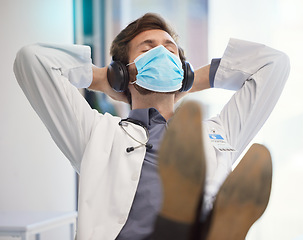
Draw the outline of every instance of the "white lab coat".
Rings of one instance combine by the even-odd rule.
[[[128,146],[138,146],[118,125],[120,118],[92,110],[77,88],[89,87],[92,80],[92,71],[89,47],[73,45],[66,46],[56,45],[34,44],[23,48],[18,52],[14,66],[14,71],[17,79],[27,98],[46,126],[55,142],[71,163],[80,176],[79,197],[79,209],[77,235],[77,240],[86,240],[115,239],[125,223],[132,204],[138,183],[145,152],[145,147],[139,148],[129,154],[125,150]],[[203,127],[204,148],[207,160],[206,193],[205,206],[209,209],[216,193],[229,173],[234,162],[258,131],[270,114],[280,95],[289,73],[289,60],[285,54],[260,44],[231,39],[223,56],[215,77],[214,83],[215,87],[235,90],[237,91],[218,116],[204,122]],[[237,153],[223,153],[214,148],[208,136],[214,130],[236,149]],[[141,127],[134,125],[128,125],[127,130],[132,136],[143,141],[146,139],[145,132]]]

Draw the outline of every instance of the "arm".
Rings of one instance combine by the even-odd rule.
[[[210,75],[210,66],[212,65],[207,65],[198,69],[194,72],[195,74],[193,86],[190,90],[189,93],[191,93],[204,90],[210,88],[209,73]]]
[[[219,116],[211,120],[215,126],[222,127],[227,139],[230,144],[239,151],[233,155],[233,163],[241,153],[260,129],[271,113],[279,98],[289,74],[290,66],[288,57],[284,53],[261,44],[233,39],[231,39],[225,52],[221,60],[214,82],[214,87],[228,89],[237,91],[223,109]]]
[[[32,106],[46,126],[57,145],[70,161],[74,168],[79,174],[81,161],[86,145],[89,139],[96,112],[92,110],[86,101],[82,96],[74,85],[78,87],[86,87],[90,84],[92,77],[90,51],[89,47],[79,46],[67,46],[64,48],[53,46],[39,45],[37,44],[24,47],[18,52],[14,65],[14,71],[18,82]]]
[[[89,87],[90,90],[100,91],[104,93],[108,96],[115,100],[122,101],[128,103],[126,96],[122,93],[117,92],[112,89],[108,82],[107,77],[107,67],[99,68],[93,65],[92,67],[93,73],[93,79],[91,84]]]

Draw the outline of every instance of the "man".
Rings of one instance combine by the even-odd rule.
[[[163,194],[157,167],[158,152],[163,135],[169,125],[165,141],[169,143],[173,137],[170,133],[179,126],[184,128],[186,139],[183,146],[191,146],[190,141],[191,136],[197,138],[196,147],[185,153],[182,161],[188,161],[186,165],[197,164],[200,188],[195,188],[195,199],[203,192],[202,219],[206,218],[211,210],[216,195],[220,187],[230,173],[232,165],[261,127],[271,112],[281,93],[289,72],[288,58],[284,54],[263,45],[232,39],[229,43],[222,59],[213,60],[211,65],[200,68],[195,71],[194,83],[191,92],[199,91],[211,87],[218,87],[237,91],[230,101],[218,116],[205,122],[201,129],[201,118],[195,104],[186,105],[179,112],[180,117],[173,118],[174,112],[174,103],[185,94],[177,91],[182,85],[184,69],[182,67],[185,59],[182,50],[178,45],[174,34],[161,17],[153,14],[147,14],[127,26],[113,41],[111,52],[115,61],[120,61],[129,75],[129,83],[124,93],[118,93],[111,88],[107,74],[108,68],[92,67],[89,48],[84,46],[65,46],[38,44],[25,47],[20,50],[15,60],[14,71],[17,79],[26,96],[46,126],[57,145],[70,161],[75,170],[80,174],[79,207],[77,239],[148,239],[152,235],[156,221],[155,239],[161,239],[161,217],[174,220],[170,210],[162,206],[162,193],[164,197],[163,206],[167,205],[165,185],[168,181],[163,180],[164,189]],[[131,102],[132,109],[126,122],[107,113],[103,115],[91,109],[77,89],[86,87],[103,92],[115,99]],[[191,160],[187,153],[198,148],[199,154]],[[165,147],[160,153],[160,159],[170,159],[164,152],[169,151]],[[192,211],[184,222],[191,224],[193,216]],[[172,145],[176,144],[182,139],[176,138]],[[206,169],[202,166],[205,154]],[[192,114],[183,109],[193,109]],[[162,178],[165,165],[160,171]],[[198,206],[190,206],[193,210]],[[197,130],[193,132],[191,126]],[[219,145],[215,138],[219,138]],[[195,120],[193,125],[191,118]]]

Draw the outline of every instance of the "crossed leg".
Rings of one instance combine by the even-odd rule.
[[[192,102],[187,102],[175,114],[165,135],[159,153],[159,173],[162,181],[163,189],[163,205],[156,222],[153,238],[155,240],[244,240],[247,233],[252,224],[262,215],[266,208],[269,200],[271,187],[272,171],[271,158],[267,149],[263,146],[255,143],[248,151],[239,164],[222,185],[215,200],[213,209],[206,222],[201,225],[199,217],[203,200],[203,190],[205,178],[205,160],[203,152],[202,133],[201,125],[202,121],[200,106]]]

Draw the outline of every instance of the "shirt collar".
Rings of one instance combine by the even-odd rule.
[[[141,122],[149,129],[155,125],[156,124],[166,124],[166,121],[164,117],[159,113],[157,109],[153,108],[147,108],[145,109],[135,109],[130,111],[128,118],[130,118]]]

